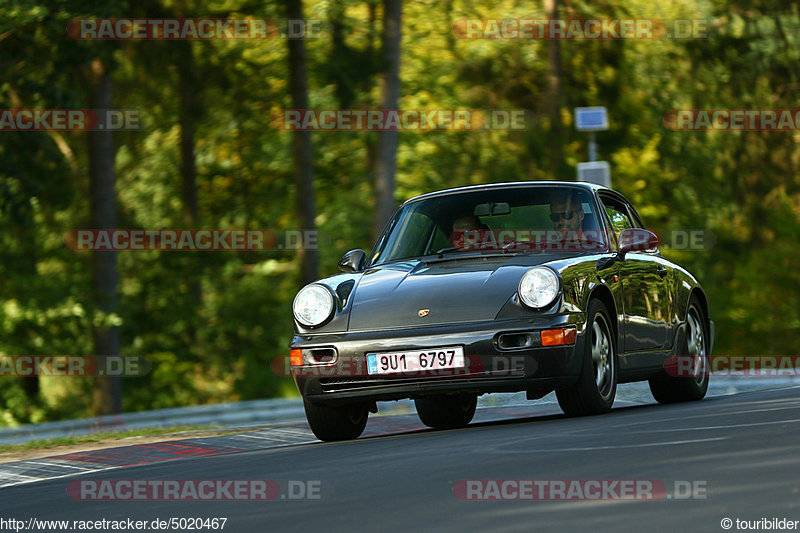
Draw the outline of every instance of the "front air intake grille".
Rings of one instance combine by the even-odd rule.
[[[484,372],[472,374],[467,374],[455,377],[451,376],[405,377],[398,377],[384,376],[379,378],[373,377],[354,377],[344,378],[338,377],[320,378],[319,382],[323,392],[332,392],[354,390],[372,387],[381,387],[397,385],[422,384],[434,382],[439,383],[457,383],[469,380],[496,379],[497,377],[516,378],[525,376],[522,370],[511,371]]]

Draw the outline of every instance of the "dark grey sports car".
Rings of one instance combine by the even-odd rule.
[[[693,275],[660,255],[657,236],[645,229],[636,211],[620,193],[600,186],[575,182],[519,182],[464,187],[427,194],[411,199],[399,207],[369,255],[360,249],[347,252],[338,265],[342,273],[311,283],[298,292],[293,304],[296,333],[290,345],[291,372],[302,395],[309,424],[317,437],[325,441],[356,438],[363,432],[369,412],[377,412],[377,401],[412,398],[423,424],[439,429],[466,426],[474,415],[478,394],[525,391],[528,399],[538,399],[554,390],[562,410],[569,416],[603,413],[612,407],[618,383],[648,380],[654,397],[661,403],[703,399],[708,386],[707,358],[712,349],[713,329],[705,294]],[[679,377],[664,370],[668,356],[689,356],[692,371]]]

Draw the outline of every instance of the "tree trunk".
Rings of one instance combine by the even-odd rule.
[[[364,94],[371,95],[374,84],[374,78],[373,74],[376,68],[375,47],[376,34],[377,6],[377,1],[370,1],[368,4],[368,40],[366,49],[370,60],[370,75]],[[366,134],[365,139],[366,159],[365,164],[368,183],[375,184],[375,174],[377,167],[376,158],[377,152],[376,148],[377,144],[377,140],[373,134]],[[370,228],[371,237],[376,240],[374,229]],[[372,106],[371,100],[367,106]]]
[[[547,39],[549,74],[548,72],[548,95],[547,100],[550,113],[551,131],[549,138],[549,147],[548,151],[550,158],[549,165],[552,173],[551,180],[568,179],[563,173],[565,172],[563,151],[564,131],[561,115],[562,76],[560,43],[558,39]],[[545,0],[544,5],[548,20],[559,19],[558,0]]]
[[[113,229],[116,225],[115,170],[115,152],[111,130],[88,132],[89,173],[90,177],[90,228],[95,229]],[[91,287],[94,308],[106,314],[116,313],[118,308],[116,251],[93,251],[91,258]],[[121,383],[119,377],[96,377],[93,394],[93,410],[96,415],[121,413]],[[112,82],[104,64],[99,58],[92,61],[90,73],[89,109],[112,109]],[[94,351],[100,362],[100,368],[104,367],[102,360],[109,356],[120,356],[119,331],[117,327],[95,326],[93,330]]]
[[[178,57],[179,123],[180,127],[181,181],[182,213],[183,221],[187,228],[194,229],[199,228],[199,213],[196,181],[195,136],[195,118],[199,112],[199,107],[195,93],[202,84],[197,83],[191,42],[186,41],[175,43],[178,47]],[[189,289],[195,309],[200,309],[202,302],[202,288],[198,272],[193,272],[189,277]],[[196,344],[197,336],[194,320],[189,320],[187,333],[192,344]]]
[[[314,187],[313,149],[310,131],[293,131],[293,153],[295,172],[295,198],[299,227],[303,235],[316,230],[315,221],[316,209]],[[304,39],[287,39],[289,66],[289,86],[293,109],[309,109],[307,90],[306,59]],[[301,246],[299,250],[301,266],[301,281],[304,285],[318,279],[318,251]],[[284,0],[288,19],[293,20],[303,20],[302,0]]]
[[[17,231],[20,237],[20,242],[33,244],[29,247],[29,251],[25,256],[27,263],[24,268],[29,272],[37,272],[37,265],[38,261],[34,237],[31,230],[34,226],[32,213],[30,217],[20,221]],[[20,378],[30,406],[39,401],[40,385],[39,377],[34,375]],[[14,87],[6,87],[10,97],[11,107],[19,109],[26,108]],[[66,145],[58,132],[51,131],[47,132],[61,150]],[[71,168],[75,170],[74,163],[74,159],[67,158]]]
[[[178,71],[179,80],[180,132],[181,175],[182,211],[184,223],[190,228],[195,228],[198,223],[198,204],[196,186],[196,166],[194,148],[195,122],[195,116],[198,112],[195,91],[199,85],[195,79],[193,55],[190,42],[184,41],[180,43]]]
[[[374,173],[375,179],[375,204],[373,234],[376,241],[395,208],[394,198],[396,167],[396,155],[400,134],[396,131],[378,131]],[[399,70],[400,60],[402,0],[383,0],[384,13],[382,39],[382,55],[386,70],[383,76],[381,109],[388,110],[398,109],[400,94],[400,83]]]

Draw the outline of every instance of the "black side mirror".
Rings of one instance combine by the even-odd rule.
[[[618,250],[623,254],[627,252],[653,250],[657,249],[659,245],[659,239],[657,235],[645,229],[634,228],[630,228],[622,231],[619,238],[620,245]]]
[[[601,258],[596,264],[596,269],[599,271],[611,267],[617,261],[624,261],[626,253],[630,252],[639,251],[656,250],[660,243],[659,236],[648,230],[637,228],[629,228],[622,231],[619,236],[619,249],[617,253],[610,257]]]
[[[348,251],[341,259],[338,264],[338,267],[342,272],[351,273],[359,272],[363,270],[366,263],[366,253],[360,249],[353,249],[355,250]]]

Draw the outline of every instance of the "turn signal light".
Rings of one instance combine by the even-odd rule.
[[[290,362],[291,366],[303,366],[303,355],[301,349],[290,349]]]
[[[541,333],[541,346],[551,346],[574,345],[576,338],[576,328],[572,327],[567,328],[563,328],[544,330]]]

